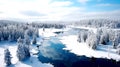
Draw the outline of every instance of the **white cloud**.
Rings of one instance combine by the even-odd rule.
[[[86,8],[84,7],[70,6],[74,3],[70,1],[72,0],[61,1],[55,0],[56,1],[50,0],[29,0],[31,1],[27,0],[28,1],[24,0],[0,0],[0,19],[1,17],[16,18],[26,19],[41,20],[46,20],[44,21],[53,20],[79,20],[80,18],[87,17],[98,16],[96,15],[101,16],[107,15],[106,16],[118,15],[120,16],[119,10],[117,11],[101,12],[86,12]],[[80,2],[84,4],[90,0],[79,0]],[[107,7],[109,5],[108,3]]]
[[[96,18],[108,18],[119,19],[120,17],[120,10],[114,10],[116,11],[112,11],[98,12],[81,12],[77,11],[63,17],[62,20],[74,21],[78,21],[82,19]]]
[[[0,7],[1,12],[5,12],[1,14],[0,13],[0,17],[5,17],[20,18],[35,18],[39,19],[37,18],[48,20],[61,20],[62,17],[78,10],[81,11],[85,10],[83,9],[85,8],[77,7],[69,7],[73,4],[72,3],[71,1],[60,1],[54,0],[56,1],[48,0],[32,0],[34,1],[30,0],[31,1],[27,0],[28,1],[24,0],[26,1],[22,0],[23,1],[19,0],[0,0],[0,1],[2,4]]]
[[[79,0],[77,1],[81,3],[81,4],[85,4],[91,0]]]
[[[59,1],[61,2],[57,1],[52,3],[51,2],[50,6],[55,7],[68,6],[69,6],[73,3],[72,2],[68,1]]]

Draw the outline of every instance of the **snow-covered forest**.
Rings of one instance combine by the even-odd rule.
[[[78,66],[80,59],[77,57],[86,56],[84,57],[89,57],[92,61],[89,62],[93,64],[93,58],[96,65],[95,67],[98,66],[102,67],[102,65],[105,66],[107,66],[107,64],[99,63],[98,65],[97,62],[101,62],[102,61],[97,61],[97,59],[102,58],[108,60],[110,64],[116,67],[119,67],[120,65],[120,21],[116,20],[104,19],[86,19],[88,20],[83,20],[77,21],[75,24],[74,22],[72,23],[70,22],[69,24],[63,23],[50,23],[34,22],[30,23],[26,22],[22,22],[7,20],[0,20],[0,59],[1,67],[9,66],[14,67],[22,67],[20,66],[29,67],[55,67],[53,66],[58,67],[64,66],[67,67],[74,67],[74,65],[77,61],[78,62]],[[70,59],[74,58],[74,61],[71,61]],[[70,65],[67,64],[71,63],[70,64]],[[64,60],[64,64],[63,62]]]

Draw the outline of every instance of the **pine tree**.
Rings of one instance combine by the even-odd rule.
[[[36,37],[39,37],[39,31],[36,27],[34,34],[33,32],[33,35],[36,35]]]
[[[34,34],[32,43],[35,44],[37,43],[36,34],[35,36]]]
[[[8,40],[10,43],[12,40],[12,39],[11,35],[9,35]]]
[[[20,36],[17,40],[17,43],[23,43],[23,38],[22,40]]]
[[[7,49],[4,50],[5,57],[4,55],[4,60],[7,66],[11,65],[11,58],[12,58],[9,50]]]
[[[17,56],[20,61],[23,61],[30,57],[30,53],[28,47],[27,46],[23,44],[24,45],[20,44],[18,46],[17,52]]]
[[[81,40],[81,33],[79,33],[77,41],[79,42],[83,42]]]
[[[86,40],[88,36],[88,32],[86,31],[81,31],[78,36],[78,37],[77,41],[80,42],[86,42]]]
[[[100,43],[106,45],[109,40],[109,37],[107,33],[103,33],[105,34],[102,34],[100,39]]]
[[[17,56],[20,61],[24,61],[26,59],[30,57],[29,45],[26,45],[26,42],[21,39],[18,39],[18,45],[17,52]]]
[[[99,44],[99,41],[97,37],[94,33],[90,33],[88,38],[87,41],[88,46],[93,49],[96,49],[98,44]]]
[[[30,44],[30,38],[28,34],[25,34],[24,37],[24,43],[29,46]]]

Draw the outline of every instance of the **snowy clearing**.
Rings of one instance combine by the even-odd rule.
[[[70,52],[74,53],[80,56],[80,55],[84,55],[88,57],[104,58],[113,59],[117,61],[120,60],[120,57],[117,53],[116,55],[116,51],[112,48],[113,47],[109,45],[105,45],[99,46],[98,45],[97,50],[90,49],[86,44],[87,43],[79,43],[77,40],[77,36],[75,35],[68,35],[70,36],[65,36],[61,37],[61,40],[60,40],[64,45],[65,43],[66,48],[63,49],[68,50],[70,50]],[[109,52],[107,51],[110,50]]]

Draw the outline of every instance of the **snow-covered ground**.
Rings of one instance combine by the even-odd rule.
[[[39,35],[45,37],[55,36],[58,35],[53,32],[62,31],[62,29],[57,29],[49,28],[45,28],[44,32],[43,29],[39,29]]]
[[[77,28],[89,30],[94,32],[95,34],[97,32],[97,28],[93,28],[80,26],[71,26],[70,24],[69,28]]]
[[[16,56],[16,51],[17,47],[15,43],[11,43],[6,41],[4,41],[0,43],[0,60],[1,66],[0,64],[1,67],[5,67],[4,58],[4,49],[8,48],[10,51],[12,55],[12,60],[10,61],[14,64],[16,64],[16,63],[18,60]]]
[[[46,37],[55,36],[56,34],[52,32],[55,32],[51,29],[45,29],[45,31],[42,30],[44,29],[39,29],[39,35]]]
[[[9,67],[52,67],[54,66],[48,63],[45,64],[44,62],[44,64],[40,62],[37,58],[37,56],[31,56],[30,59],[24,62],[22,62],[18,61],[16,54],[17,48],[17,44],[15,42],[13,43],[5,41],[4,41],[0,43],[0,67],[6,67],[5,63],[4,62],[4,49],[8,48],[10,50],[12,57],[12,61],[11,59],[12,65]],[[32,52],[34,51],[35,53],[35,49],[33,47]]]
[[[31,56],[29,60],[28,60],[23,63],[24,62],[19,62],[14,66],[17,67],[53,67],[51,64],[47,63],[48,64],[44,63],[46,64],[40,62],[35,56]]]
[[[111,45],[99,45],[97,48],[97,50],[93,50],[88,47],[86,43],[81,43],[77,42],[77,36],[75,35],[68,35],[70,36],[65,36],[61,37],[61,41],[64,45],[65,43],[66,48],[63,49],[68,50],[70,50],[70,52],[74,53],[80,56],[80,55],[84,55],[88,57],[104,58],[113,59],[117,61],[120,60],[120,55],[117,54],[115,49],[113,49]]]

